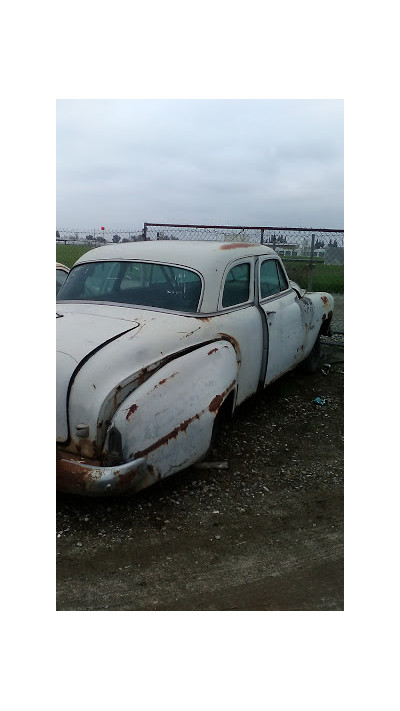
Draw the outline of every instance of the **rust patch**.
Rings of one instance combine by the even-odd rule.
[[[321,299],[324,305],[327,306],[329,305],[329,299],[325,296],[321,296]]]
[[[247,248],[252,247],[259,246],[252,243],[246,243],[237,242],[233,243],[229,243],[225,244],[220,247],[221,250],[227,250],[241,248]]]
[[[171,439],[176,439],[176,438],[180,432],[185,432],[190,423],[199,418],[201,416],[197,413],[196,415],[186,420],[176,427],[168,434],[162,437],[156,442],[145,449],[135,453],[135,458],[143,457],[163,445],[168,443]]]
[[[57,452],[56,469],[56,487],[58,491],[69,493],[85,493],[87,488],[87,483],[90,483],[92,477],[90,470],[84,470],[81,465],[82,459],[74,458],[73,455],[69,455],[69,460],[63,459],[62,455]],[[98,460],[91,460],[91,464],[95,466],[100,464]]]
[[[131,417],[136,411],[138,409],[138,405],[137,404],[133,404],[129,409],[126,416],[126,420],[129,421]]]
[[[210,412],[214,412],[217,413],[225,397],[235,384],[235,380],[232,381],[232,382],[226,389],[223,393],[214,397],[210,404],[208,408]]]
[[[143,457],[153,451],[166,444],[168,444],[171,439],[176,439],[180,432],[185,433],[189,425],[196,420],[200,419],[200,416],[207,410],[202,410],[201,412],[187,419],[169,433],[165,435],[148,447],[146,449],[135,452],[134,457],[136,458]],[[234,385],[236,381],[234,379],[232,382],[221,395],[216,396],[211,402],[208,408],[209,411],[217,413],[219,408],[221,405],[224,398]]]
[[[186,333],[187,334],[183,337],[186,338],[192,335],[198,330],[201,328],[200,326],[191,331]]]
[[[211,412],[217,412],[219,409],[222,403],[223,399],[223,395],[216,395],[211,402],[209,406],[210,413]]]
[[[163,379],[159,382],[159,386],[160,385],[164,384],[168,380],[173,379],[178,373],[179,372],[175,372],[168,377],[168,378]]]
[[[208,355],[210,355],[218,351],[218,348],[217,347],[212,349],[208,352]]]
[[[199,320],[204,322],[208,322],[207,323],[211,321],[211,318],[209,317],[199,317]]]
[[[124,489],[128,487],[130,489],[130,485],[135,479],[140,477],[138,470],[133,470],[133,471],[121,474],[120,472],[118,475],[118,482],[116,486],[117,490],[120,487]]]
[[[165,378],[160,381],[154,386],[153,391],[161,385],[164,385],[167,381],[175,377],[178,373],[179,372],[174,372],[172,375],[167,378]]]
[[[237,356],[238,364],[241,363],[241,352],[240,347],[238,342],[234,337],[224,333],[219,333],[218,335],[222,337],[224,339],[230,342],[234,347],[237,353]]]

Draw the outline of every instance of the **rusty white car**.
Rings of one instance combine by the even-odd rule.
[[[289,280],[280,257],[270,247],[253,244],[217,242],[152,241],[99,247],[83,255],[73,267],[57,299],[57,489],[63,492],[96,495],[138,491],[201,460],[209,449],[216,423],[223,416],[230,415],[246,399],[301,363],[311,371],[317,366],[320,333],[328,335],[334,300],[328,293],[306,293]]]
[[[64,283],[68,275],[69,271],[69,269],[64,265],[60,263],[56,262],[56,295],[57,295],[61,287]]]

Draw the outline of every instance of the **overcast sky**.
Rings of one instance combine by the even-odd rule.
[[[103,225],[108,229],[140,229],[145,221],[150,222],[343,228],[343,102],[339,100],[58,100],[57,105],[57,229],[98,229]]]

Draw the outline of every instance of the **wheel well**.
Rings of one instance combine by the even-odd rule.
[[[232,417],[234,405],[235,397],[235,392],[232,390],[222,404],[218,412],[217,417],[220,424],[224,424]]]
[[[323,321],[319,332],[320,335],[324,335],[329,336],[330,334],[330,328],[333,312],[331,311],[330,310],[327,316]]]

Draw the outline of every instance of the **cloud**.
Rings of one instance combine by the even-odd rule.
[[[57,103],[57,224],[59,228],[107,224],[112,227],[137,229],[146,221],[241,224],[283,224],[295,226],[324,226],[341,228],[343,224],[343,102],[334,100],[227,100],[104,100],[98,101],[64,100]]]

